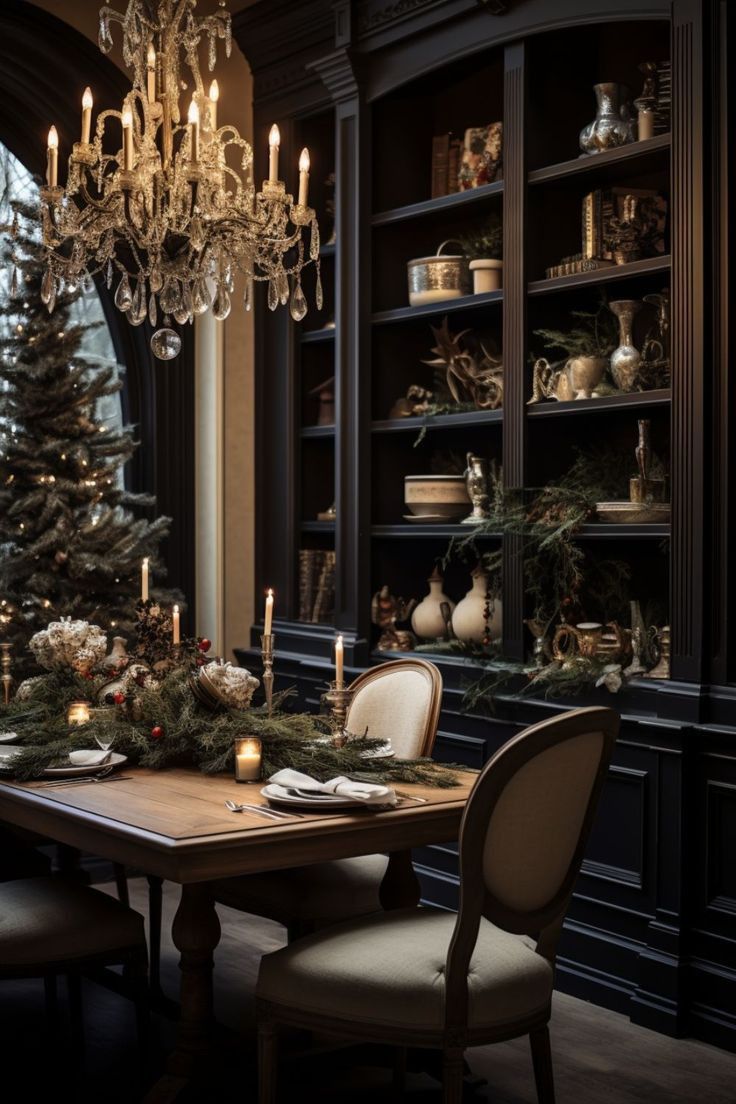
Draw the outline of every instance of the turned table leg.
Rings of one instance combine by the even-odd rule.
[[[421,888],[412,864],[412,856],[410,850],[392,852],[389,856],[389,863],[379,890],[379,899],[382,907],[385,911],[403,908],[416,907],[420,901],[421,893]]]
[[[213,953],[220,939],[220,925],[208,883],[183,885],[181,899],[172,927],[173,941],[180,953],[181,984],[180,989],[180,1017],[178,1022],[176,1047],[168,1062],[168,1071],[176,1076],[190,1077],[200,1059],[210,1052],[213,1022]]]

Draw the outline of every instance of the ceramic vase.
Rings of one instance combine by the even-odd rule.
[[[611,301],[609,308],[619,320],[619,345],[612,353],[610,363],[611,375],[617,388],[625,392],[634,391],[637,386],[641,361],[641,354],[633,344],[633,320],[642,307],[642,302],[633,300]]]
[[[473,294],[481,294],[501,289],[502,284],[502,277],[503,261],[496,259],[484,258],[471,261],[469,266],[473,279]]]
[[[455,608],[452,619],[453,634],[463,642],[481,644],[487,643],[500,637],[502,628],[501,603],[499,599],[490,597],[488,593],[488,579],[486,573],[477,568],[472,575],[472,587]]]
[[[422,639],[429,640],[444,639],[447,628],[442,606],[446,604],[452,612],[456,606],[443,591],[443,577],[436,566],[434,571],[427,581],[429,585],[429,592],[413,612],[411,622],[412,628],[417,636]]]
[[[605,82],[594,86],[597,103],[596,118],[580,132],[580,148],[587,154],[593,154],[624,145],[633,140],[632,131],[632,121],[629,114],[627,101],[628,91],[624,86],[614,82]]]

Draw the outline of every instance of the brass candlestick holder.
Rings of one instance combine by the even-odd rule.
[[[329,685],[329,689],[323,696],[323,700],[330,707],[329,722],[333,734],[332,739],[335,747],[343,747],[347,743],[348,735],[346,729],[346,720],[348,711],[353,695],[353,691],[333,681]]]
[[[12,656],[13,642],[2,642],[0,645],[0,668],[2,672],[0,679],[0,683],[2,686],[3,705],[8,705],[10,701],[14,680],[11,673],[12,663]]]
[[[271,716],[273,707],[273,687],[274,679],[273,668],[274,648],[275,634],[265,634],[261,636],[261,644],[263,668],[262,680],[264,688],[268,715]]]

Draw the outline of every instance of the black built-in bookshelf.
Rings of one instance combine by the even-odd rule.
[[[480,4],[472,0],[424,0],[408,6],[365,0],[356,4],[309,0],[297,10],[286,0],[262,0],[235,17],[236,33],[255,75],[255,147],[264,151],[271,122],[281,126],[283,163],[294,164],[303,143],[311,146],[315,204],[327,236],[323,179],[336,172],[337,240],[322,253],[326,309],[297,324],[260,306],[257,319],[257,589],[276,588],[277,681],[297,688],[302,703],[317,709],[336,631],[343,634],[351,672],[384,660],[370,618],[371,596],[383,583],[402,596],[422,598],[432,565],[464,527],[404,523],[403,476],[427,470],[436,451],[477,452],[503,464],[506,487],[537,487],[567,471],[574,451],[601,443],[632,451],[639,417],[651,419],[654,448],[670,463],[672,526],[587,524],[578,536],[590,556],[616,556],[630,565],[632,597],[655,597],[672,625],[672,678],[573,701],[504,697],[488,717],[462,711],[463,688],[474,675],[473,663],[456,656],[436,657],[446,686],[436,755],[479,767],[520,726],[574,705],[600,701],[621,709],[624,724],[595,829],[566,925],[557,983],[562,988],[629,1014],[633,1020],[672,1034],[691,1033],[736,1049],[736,843],[736,634],[728,631],[734,612],[728,565],[735,540],[730,415],[735,385],[727,370],[729,165],[726,158],[727,30],[724,4],[691,0],[623,0],[613,9],[601,0]],[[600,298],[638,298],[668,286],[672,294],[672,385],[655,391],[530,406],[535,328],[564,328],[572,309],[593,309]],[[489,335],[504,351],[504,409],[392,420],[388,411],[412,382],[431,386],[431,331],[446,315],[452,332],[467,328]],[[547,279],[546,268],[580,249],[581,203],[590,191],[617,187],[651,189],[666,196],[669,207],[665,252],[624,265]],[[504,220],[504,290],[420,307],[408,306],[406,262],[477,226],[495,212]],[[578,133],[596,114],[592,85],[610,79],[641,89],[639,62],[670,60],[673,71],[671,132],[590,157],[579,157]],[[432,138],[499,119],[504,125],[504,178],[473,190],[432,198]],[[336,555],[334,612],[330,625],[299,621],[299,552],[307,548]],[[532,642],[523,620],[530,615],[518,545],[505,540],[503,583],[504,652],[524,660]],[[450,907],[456,902],[457,874],[453,848],[426,848],[414,855],[426,899]],[[307,392],[335,374],[335,425],[316,425]],[[470,587],[467,564],[450,562],[444,588],[456,600]],[[238,658],[257,668],[260,625]],[[336,521],[316,521],[334,498]],[[334,311],[335,329],[322,328]]]

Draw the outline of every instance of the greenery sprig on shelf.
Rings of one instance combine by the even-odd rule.
[[[617,346],[619,341],[617,321],[609,308],[606,298],[602,296],[596,312],[577,310],[571,311],[571,317],[577,321],[577,325],[566,331],[541,328],[534,330],[534,334],[542,339],[546,351],[560,350],[566,358],[583,357],[608,358]]]
[[[82,726],[68,726],[65,711],[71,701],[93,697],[106,677],[84,679],[70,671],[48,673],[34,678],[27,699],[0,708],[0,728],[15,731],[22,753],[11,762],[15,776],[23,781],[39,777],[48,766],[68,764],[69,751],[94,748],[96,734],[113,738],[113,750],[127,756],[131,764],[157,769],[174,766],[191,766],[210,774],[233,769],[233,742],[236,737],[257,736],[263,740],[263,769],[264,779],[286,766],[301,770],[323,781],[340,773],[367,780],[422,784],[444,788],[457,785],[452,769],[427,759],[393,760],[362,758],[362,753],[377,749],[384,741],[366,736],[353,738],[340,750],[326,740],[329,730],[325,720],[317,715],[283,711],[289,692],[274,696],[275,710],[270,717],[262,706],[243,711],[225,710],[213,713],[199,705],[189,687],[187,670],[178,669],[166,675],[156,688],[140,688],[135,721],[121,709],[111,709]]]

